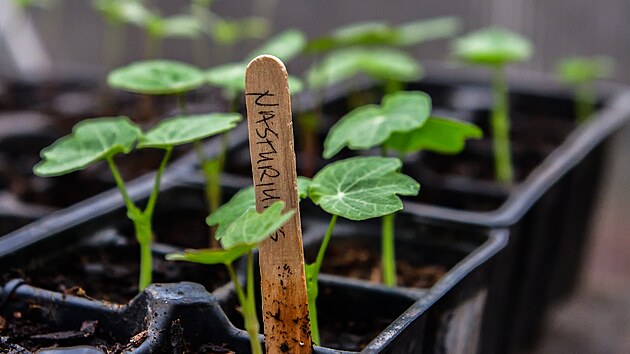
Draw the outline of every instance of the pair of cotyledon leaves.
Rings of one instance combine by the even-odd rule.
[[[558,65],[556,69],[557,74],[561,81],[570,85],[576,85],[589,83],[595,80],[609,77],[612,74],[614,66],[614,60],[609,57],[600,56],[596,57],[574,57],[563,59]]]
[[[443,17],[434,19],[414,21],[397,26],[393,26],[383,22],[376,21],[356,23],[339,28],[328,35],[314,40],[309,43],[306,49],[308,52],[317,53],[327,52],[335,49],[356,46],[387,45],[388,46],[409,46],[419,44],[428,40],[446,37],[453,35],[457,30],[459,26],[458,20],[453,17]]]
[[[307,81],[310,87],[317,88],[329,86],[348,79],[358,74],[363,73],[378,80],[387,80],[404,82],[419,79],[422,75],[422,68],[410,55],[393,47],[409,46],[433,39],[454,35],[458,27],[457,19],[450,16],[436,19],[416,21],[398,26],[394,26],[381,22],[369,22],[359,23],[340,28],[327,36],[311,41],[305,49],[309,52],[321,53],[330,52],[323,60],[312,67],[307,73]]]
[[[299,199],[309,198],[328,213],[352,220],[363,220],[387,215],[402,209],[403,205],[398,195],[417,195],[420,186],[414,179],[398,172],[401,166],[400,160],[394,158],[372,157],[355,157],[330,164],[325,167],[310,180],[302,177],[298,177],[298,193]],[[185,260],[204,264],[230,263],[253,248],[284,224],[292,214],[279,214],[284,206],[282,202],[275,202],[261,214],[256,213],[255,190],[253,185],[240,191],[229,201],[207,218],[208,225],[217,227],[215,237],[220,240],[224,250],[213,249],[189,250],[183,253],[168,255],[169,260]]]
[[[242,118],[240,114],[232,113],[213,113],[207,114],[178,116],[161,121],[157,126],[145,133],[127,117],[114,117],[98,118],[85,120],[77,124],[70,135],[61,138],[41,152],[42,161],[34,167],[34,173],[41,176],[57,176],[83,169],[94,163],[111,157],[120,153],[129,153],[137,142],[137,148],[156,148],[165,149],[203,139],[232,129]]]
[[[181,94],[200,87],[205,83],[221,87],[226,90],[234,92],[245,92],[245,77],[247,62],[232,63],[215,67],[204,72],[195,66],[171,60],[149,60],[135,63],[113,70],[108,76],[107,82],[112,87],[136,93],[158,95],[166,95]],[[252,59],[261,53],[274,55],[284,61],[290,60],[300,52],[306,43],[304,35],[296,30],[288,30],[271,39],[262,47],[252,53],[247,59]],[[302,87],[300,80],[289,76],[289,86],[293,94],[300,91]]]
[[[473,64],[492,66],[501,66],[513,62],[523,61],[529,58],[532,54],[533,49],[531,43],[526,38],[521,35],[499,27],[488,27],[468,34],[456,40],[454,46],[454,55],[461,60]]]
[[[428,150],[437,152],[454,154],[460,152],[464,148],[465,140],[471,138],[479,138],[482,134],[482,130],[473,124],[444,118],[430,116],[431,108],[431,98],[426,94],[419,91],[402,91],[387,95],[383,99],[381,105],[372,104],[360,107],[352,111],[340,119],[330,130],[324,144],[324,158],[331,158],[345,147],[355,150],[363,150],[378,146],[384,146],[404,154],[412,153],[421,150]]]

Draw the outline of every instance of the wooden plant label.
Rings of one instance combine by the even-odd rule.
[[[296,168],[288,76],[284,64],[273,56],[263,55],[252,60],[248,66],[246,74],[246,101],[248,121],[250,152],[255,190],[257,210],[260,212],[273,203],[280,200],[284,201],[286,210],[296,210],[294,216],[277,232],[259,245],[260,255],[261,287],[266,353],[312,353],[312,348],[304,267],[304,260],[298,198]]]

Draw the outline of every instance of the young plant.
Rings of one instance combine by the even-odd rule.
[[[364,220],[383,216],[402,209],[402,203],[398,195],[416,195],[419,190],[419,184],[409,177],[398,173],[402,163],[396,158],[371,157],[357,157],[330,164],[320,171],[312,180],[302,177],[298,177],[298,193],[300,200],[308,197],[325,211],[331,215],[331,221],[319,249],[315,262],[305,267],[312,337],[315,344],[319,343],[316,300],[318,295],[318,277],[328,245],[338,217],[343,217],[352,220]],[[208,218],[208,225],[218,225],[217,235],[222,235],[239,216],[255,208],[254,190],[252,186],[240,191],[228,202]]]
[[[520,35],[501,28],[486,28],[469,34],[456,40],[454,48],[454,55],[459,59],[470,64],[486,66],[491,69],[493,77],[492,81],[493,99],[494,103],[492,112],[491,123],[493,134],[493,142],[495,161],[495,172],[497,180],[504,184],[511,184],[514,178],[509,135],[510,128],[508,95],[504,69],[507,64],[528,59],[532,53],[532,45],[528,40]]]
[[[225,264],[234,286],[240,304],[246,330],[249,335],[252,354],[263,354],[262,347],[258,337],[260,327],[257,316],[254,283],[253,251],[259,244],[270,236],[288,221],[293,214],[293,209],[283,214],[284,204],[281,200],[271,205],[262,213],[257,213],[255,208],[248,210],[244,213],[237,216],[227,227],[223,228],[221,233],[215,234],[224,249],[215,249],[187,250],[183,253],[168,254],[165,259],[176,261],[186,261],[204,264]],[[246,289],[242,289],[235,272],[232,263],[243,255],[247,255]]]
[[[593,85],[596,80],[609,77],[612,73],[614,65],[612,58],[606,57],[573,57],[564,59],[558,63],[556,71],[560,80],[573,88],[575,97],[575,108],[577,123],[584,123],[594,112],[596,99]]]
[[[151,245],[153,236],[152,227],[152,218],[160,186],[160,180],[175,146],[197,141],[225,131],[234,127],[241,118],[238,114],[208,114],[192,116],[180,116],[164,120],[154,128],[143,134],[140,128],[127,117],[110,117],[85,120],[77,124],[70,135],[61,138],[41,152],[42,161],[35,166],[33,170],[36,175],[46,177],[62,175],[83,169],[101,161],[106,161],[124,200],[129,219],[133,222],[137,240],[140,246],[140,269],[139,290],[142,290],[152,282],[152,262]],[[154,148],[164,150],[164,155],[155,176],[154,186],[144,209],[140,208],[130,197],[115,162],[116,155],[129,153],[135,148]]]
[[[427,94],[417,91],[402,91],[384,96],[381,105],[367,105],[357,108],[340,119],[331,129],[324,143],[324,157],[329,159],[346,147],[353,150],[366,150],[376,147],[380,147],[382,155],[386,156],[389,149],[397,150],[401,158],[406,154],[424,149],[447,153],[455,153],[462,150],[465,138],[481,136],[481,129],[471,124],[430,116],[431,108],[431,100]],[[396,286],[396,275],[394,222],[395,214],[389,214],[382,217],[382,250],[381,261],[383,283],[389,286]]]
[[[151,60],[133,63],[125,67],[119,68],[111,72],[108,77],[108,84],[112,87],[135,93],[147,95],[176,95],[181,111],[186,114],[186,104],[184,96],[187,92],[198,88],[205,83],[205,77],[202,71],[195,67],[184,63],[166,60]],[[225,149],[215,158],[207,158],[204,153],[200,142],[195,142],[194,146],[197,153],[205,180],[205,194],[210,212],[216,210],[220,203],[220,176],[222,169],[217,161],[224,159]]]

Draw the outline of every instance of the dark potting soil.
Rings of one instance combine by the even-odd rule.
[[[49,261],[23,269],[15,269],[11,273],[3,275],[6,281],[10,278],[20,277],[24,279],[31,285],[54,291],[122,304],[126,303],[138,294],[139,264],[139,249],[137,245],[128,244],[123,246],[90,248],[78,249],[68,253],[60,259]],[[153,261],[153,283],[170,283],[182,281],[190,281],[199,283],[205,286],[207,290],[211,291],[228,282],[229,278],[223,266],[207,266],[184,262],[176,262],[166,261],[163,254],[154,254]]]
[[[322,266],[322,272],[332,274],[363,280],[367,280],[374,283],[382,283],[381,262],[381,257],[377,250],[362,246],[362,245],[350,247],[346,244],[341,244],[335,245],[334,240],[329,246],[326,253],[326,260]],[[397,271],[397,282],[398,286],[414,288],[431,288],[441,277],[445,275],[447,270],[444,266],[437,264],[432,264],[419,266],[402,259],[397,259],[396,263]]]
[[[34,304],[26,311],[15,311],[7,317],[0,316],[0,352],[10,354],[18,354],[45,353],[45,349],[51,349],[59,347],[70,347],[87,346],[100,349],[103,353],[114,354],[123,353],[140,345],[146,339],[147,331],[139,332],[127,342],[123,343],[117,341],[107,334],[107,331],[100,330],[98,320],[83,321],[79,328],[65,329],[61,330],[56,326],[47,323],[43,320],[45,309]]]

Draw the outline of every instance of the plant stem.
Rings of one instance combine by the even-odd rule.
[[[382,247],[382,253],[381,257],[382,267],[382,275],[384,284],[390,287],[396,286],[396,263],[395,252],[394,229],[395,213],[390,214],[382,217],[382,233],[381,237]]]
[[[333,215],[330,222],[319,249],[315,263],[308,265],[306,269],[307,271],[307,289],[310,323],[312,339],[315,344],[319,345],[320,341],[318,322],[316,301],[318,294],[318,277],[323,261],[326,250],[331,238],[337,219],[337,215]]]
[[[139,291],[144,290],[152,281],[152,254],[151,247],[153,235],[152,228],[152,220],[153,212],[159,191],[161,177],[164,172],[172,151],[172,147],[167,148],[156,175],[154,185],[145,210],[141,211],[130,198],[123,180],[112,156],[107,157],[106,159],[127,208],[127,215],[134,225],[135,234],[140,247],[140,264]]]
[[[233,268],[231,264],[226,263],[226,266],[231,279],[235,287],[235,290],[241,306],[242,316],[243,314],[245,328],[250,338],[250,345],[252,354],[263,354],[262,347],[258,339],[258,335],[260,327],[256,311],[255,293],[254,289],[253,252],[250,250],[247,257],[247,281],[246,289],[247,293],[244,292],[240,284]]]
[[[594,112],[595,103],[596,99],[590,83],[584,83],[578,85],[575,89],[575,104],[576,118],[579,125],[587,121]]]
[[[510,184],[513,180],[513,170],[512,166],[509,135],[510,125],[508,113],[508,96],[503,67],[498,66],[494,68],[493,77],[493,107],[491,123],[493,132],[493,144],[495,160],[495,171],[497,180],[503,184]]]
[[[395,80],[387,80],[386,82],[385,80],[384,92],[385,94],[389,94],[404,90],[404,86],[402,82]]]

